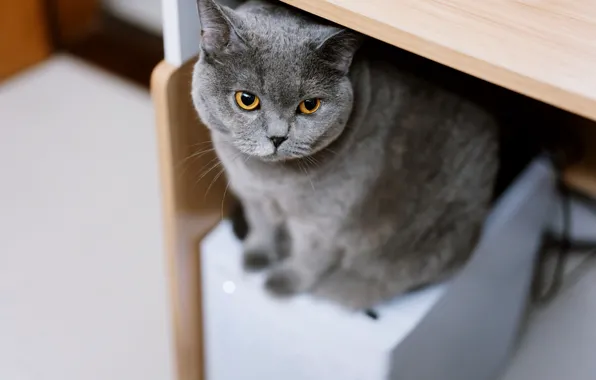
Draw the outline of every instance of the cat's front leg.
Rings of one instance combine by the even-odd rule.
[[[279,297],[287,297],[310,290],[323,276],[330,268],[339,262],[341,253],[335,245],[332,236],[332,227],[323,223],[319,223],[312,221],[290,221],[288,226],[292,244],[291,256],[271,271],[265,283],[266,289],[273,295]]]
[[[281,240],[283,233],[283,219],[279,209],[276,205],[274,201],[266,199],[251,199],[243,201],[245,215],[249,226],[249,231],[243,243],[243,266],[246,271],[255,271],[262,270],[278,260],[283,253],[278,251],[282,248]]]

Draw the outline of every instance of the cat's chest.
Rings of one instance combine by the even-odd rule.
[[[343,217],[350,211],[354,205],[361,203],[366,196],[366,189],[370,182],[367,176],[372,171],[368,170],[364,175],[343,165],[336,165],[330,170],[305,166],[296,170],[288,170],[265,168],[245,162],[238,161],[225,163],[231,188],[243,199],[255,199],[275,202],[285,213],[296,217],[318,215]]]
[[[299,174],[273,168],[268,168],[246,161],[226,161],[224,158],[223,162],[227,172],[231,187],[242,196],[251,198],[255,197],[259,198],[266,197],[273,199],[277,199],[281,201],[286,199],[301,198],[308,191],[310,182],[309,178]]]

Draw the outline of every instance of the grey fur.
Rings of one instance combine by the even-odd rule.
[[[242,200],[251,230],[244,243],[247,269],[272,264],[265,287],[275,296],[289,296],[306,291],[353,309],[368,308],[415,287],[441,279],[466,261],[472,250],[490,203],[497,166],[497,130],[493,117],[472,103],[399,70],[389,60],[364,46],[358,50],[362,38],[355,33],[332,26],[280,4],[251,0],[235,10],[216,5],[212,0],[198,0],[204,38],[201,56],[195,67],[192,96],[199,115],[211,131],[215,148],[227,172],[231,188]],[[234,104],[235,91],[249,91],[261,98],[261,108],[250,113]],[[300,115],[295,111],[303,99],[321,97],[323,106],[313,115]],[[288,139],[276,151],[267,136],[286,135]]]

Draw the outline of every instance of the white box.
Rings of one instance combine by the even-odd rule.
[[[525,171],[496,204],[486,224],[482,238],[469,264],[450,282],[400,297],[390,303],[376,308],[380,318],[376,320],[364,314],[354,314],[306,295],[287,301],[278,301],[268,296],[262,288],[263,275],[246,275],[241,268],[241,245],[234,237],[229,222],[223,222],[201,242],[206,369],[207,380],[383,380],[392,372],[391,379],[410,380],[493,380],[502,368],[513,347],[526,305],[535,259],[542,233],[551,219],[555,199],[555,179],[551,167],[544,160],[537,160]]]

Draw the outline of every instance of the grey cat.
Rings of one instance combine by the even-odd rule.
[[[307,292],[355,310],[372,307],[413,288],[440,280],[462,265],[471,253],[490,204],[498,163],[497,125],[491,115],[469,101],[401,71],[387,57],[357,33],[343,29],[277,3],[250,0],[234,10],[217,4],[212,0],[198,0],[202,28],[201,53],[194,72],[192,97],[200,117],[210,130],[215,149],[226,170],[231,187],[243,202],[250,229],[244,243],[244,266],[251,271],[271,266],[265,287],[274,296],[285,297]]]

